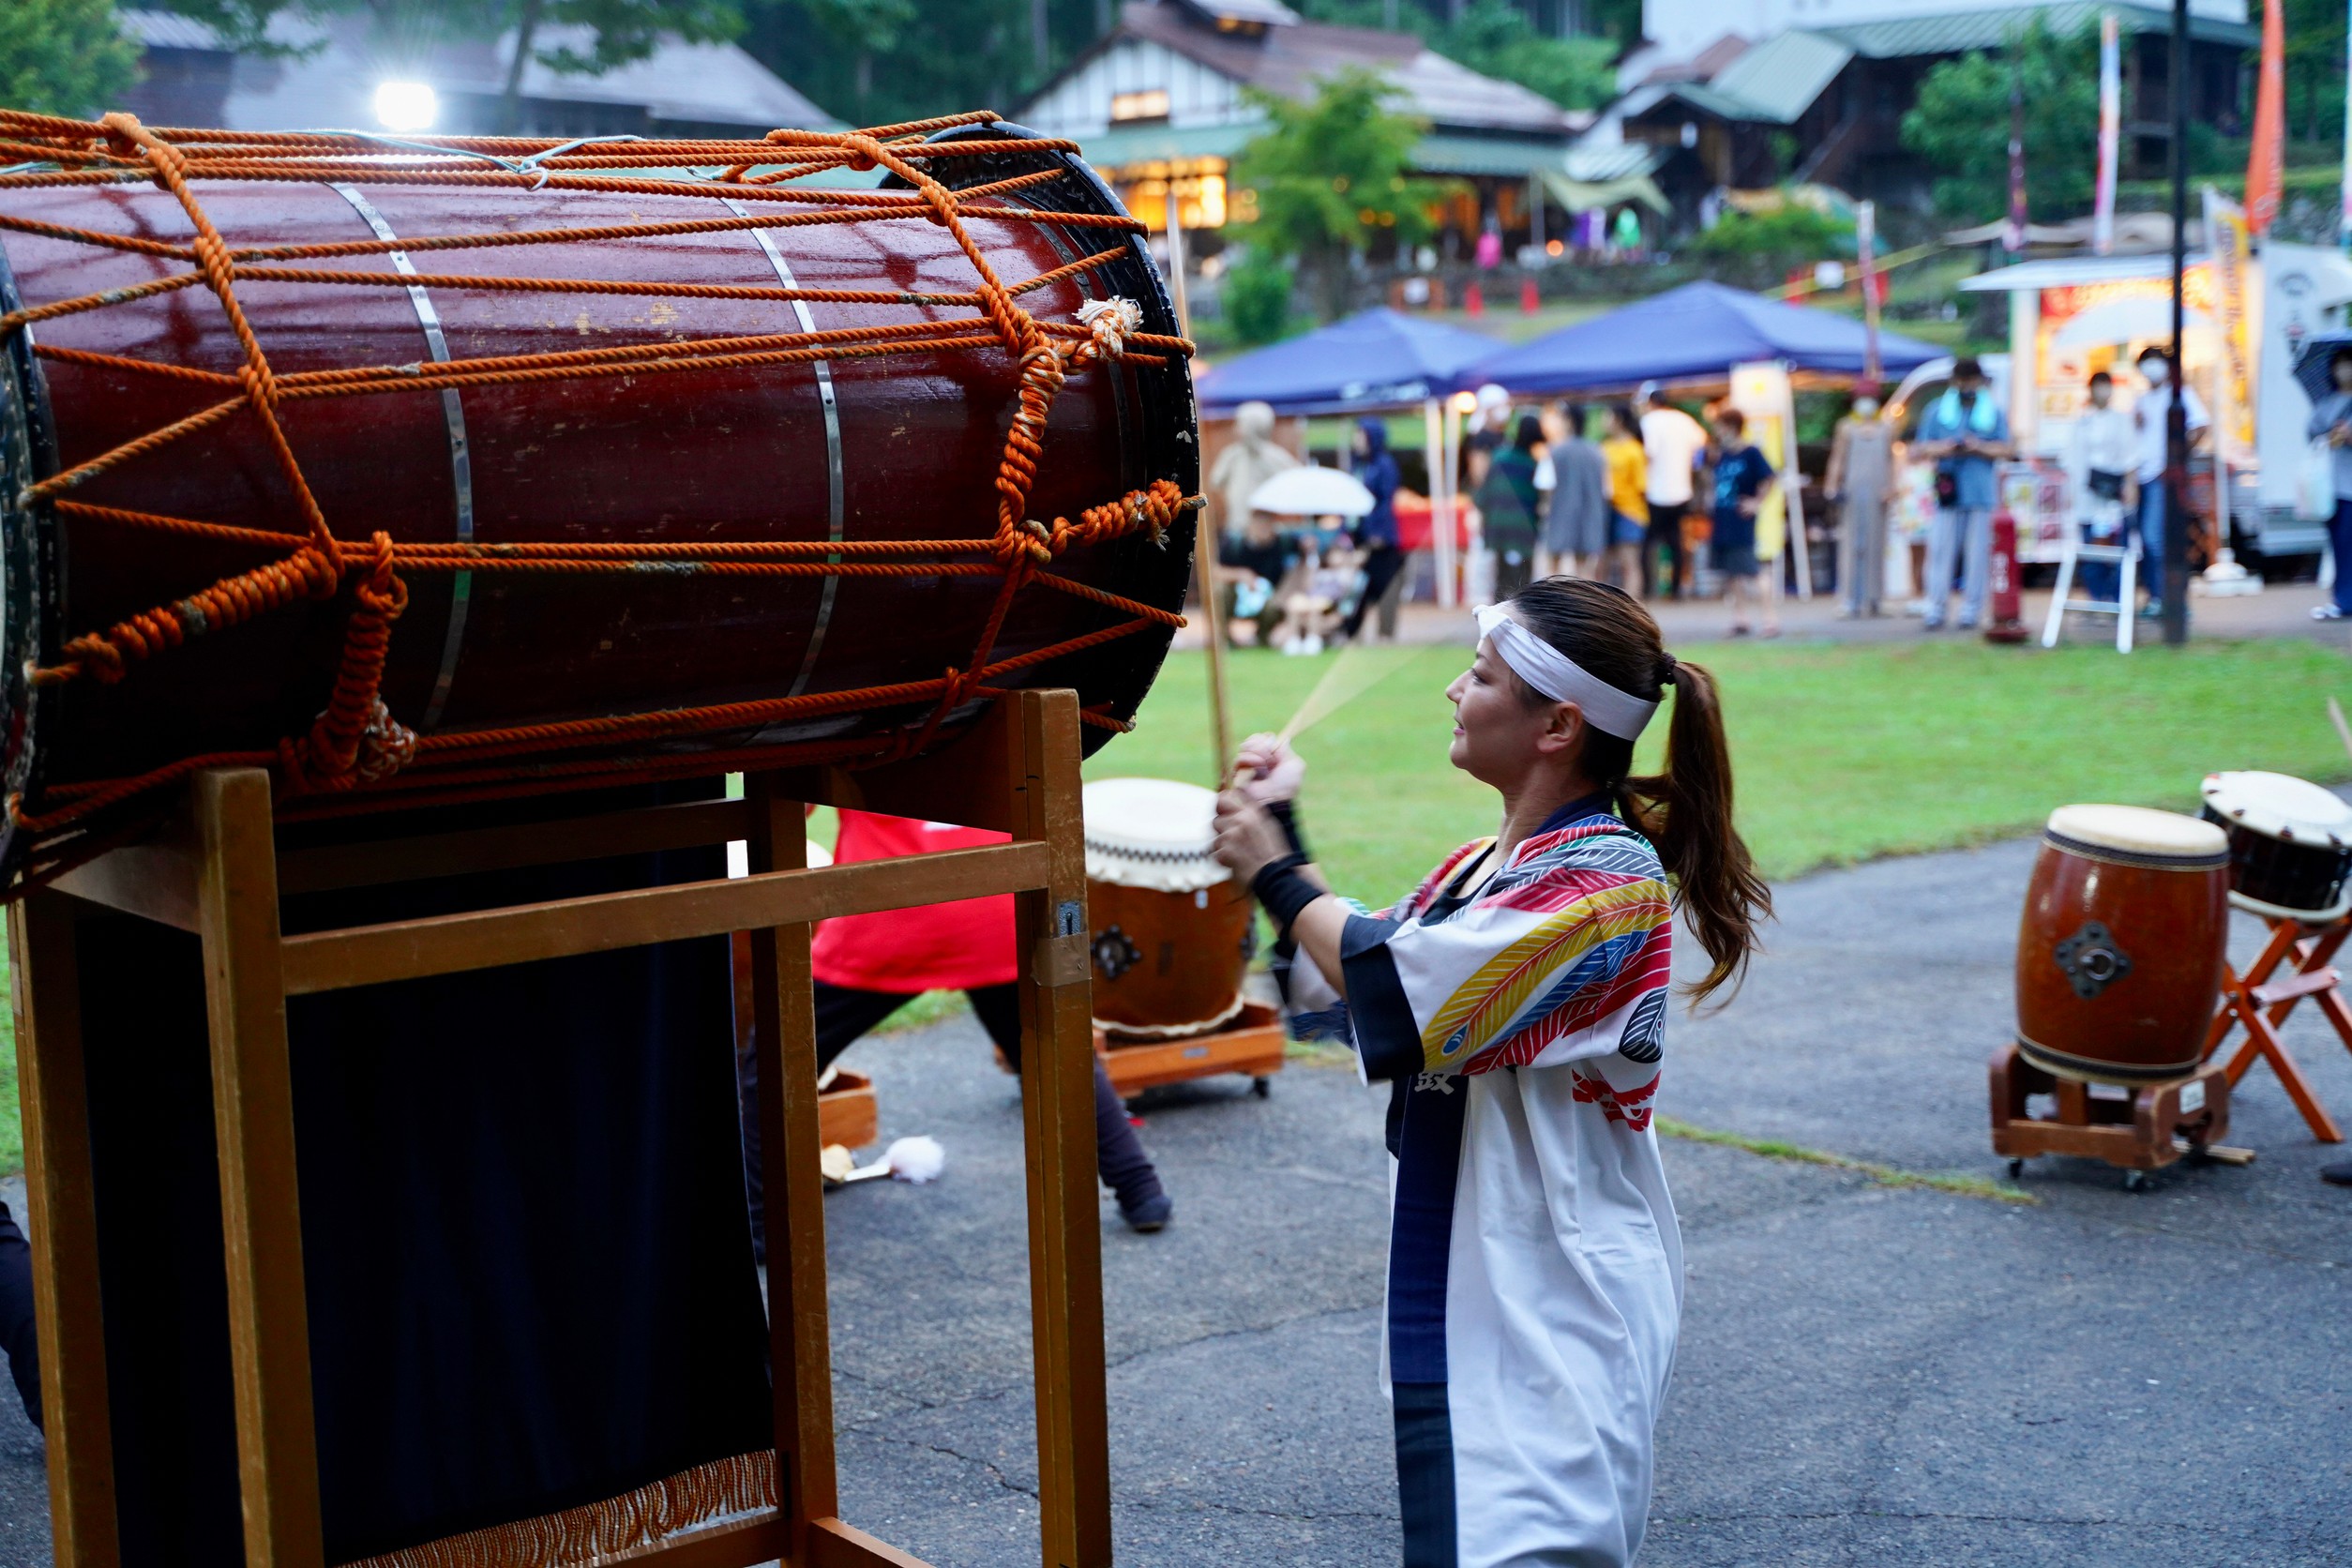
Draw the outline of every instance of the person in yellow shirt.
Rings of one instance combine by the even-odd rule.
[[[1650,519],[1647,497],[1648,461],[1637,415],[1630,403],[1610,407],[1608,434],[1602,446],[1611,511],[1609,543],[1604,577],[1630,595],[1642,595],[1641,551]]]

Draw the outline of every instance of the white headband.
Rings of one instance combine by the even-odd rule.
[[[1638,737],[1660,703],[1642,701],[1593,676],[1513,618],[1502,605],[1491,604],[1480,608],[1474,612],[1481,636],[1491,641],[1498,655],[1534,690],[1552,701],[1576,702],[1588,723],[1600,731],[1630,741]]]

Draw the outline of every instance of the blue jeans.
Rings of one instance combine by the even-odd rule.
[[[2329,525],[2329,539],[2334,561],[2333,601],[2337,610],[2352,617],[2352,497],[2339,496]]]
[[[2139,576],[2148,588],[2148,605],[2152,609],[2160,605],[2164,596],[2165,575],[2164,547],[2166,514],[2167,487],[2163,480],[2142,482],[2138,512],[2134,524],[2143,546]]]
[[[1930,525],[1925,625],[1932,628],[1941,626],[1954,574],[1955,559],[1961,566],[1962,589],[1961,627],[1971,628],[1980,624],[1983,612],[1989,572],[1991,508],[1937,508]]]

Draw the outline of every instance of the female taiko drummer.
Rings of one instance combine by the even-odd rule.
[[[1455,711],[1449,760],[1502,796],[1500,833],[1451,852],[1412,895],[1378,916],[1334,895],[1298,847],[1295,795],[1304,764],[1272,736],[1244,744],[1237,786],[1219,798],[1217,855],[1250,883],[1282,937],[1276,963],[1295,1028],[1351,1041],[1366,1077],[1394,1084],[1386,1141],[1395,1160],[1383,1370],[1393,1397],[1407,1568],[1628,1563],[1640,1545],[1651,1486],[1651,1435],[1677,1343],[1681,1275],[1679,1233],[1651,1123],[1667,1017],[1672,914],[1677,907],[1712,965],[1688,990],[1702,998],[1741,972],[1770,898],[1732,825],[1732,778],[1713,680],[1666,653],[1651,616],[1618,589],[1556,577],[1480,611],[1476,659],[1445,691]],[[1664,774],[1630,777],[1635,743],[1670,686],[1675,695]]]

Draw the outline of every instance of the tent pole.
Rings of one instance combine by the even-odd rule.
[[[1458,604],[1459,589],[1456,573],[1457,511],[1456,489],[1460,448],[1460,415],[1448,399],[1445,405],[1441,459],[1445,501],[1442,517],[1433,517],[1434,536],[1437,542],[1439,569],[1438,602],[1441,608],[1454,608]]]
[[[1446,605],[1446,573],[1451,552],[1446,543],[1451,532],[1443,526],[1450,509],[1450,482],[1444,464],[1443,416],[1440,399],[1425,399],[1423,407],[1425,421],[1425,452],[1431,513],[1430,549],[1432,553],[1434,587],[1438,604]]]

